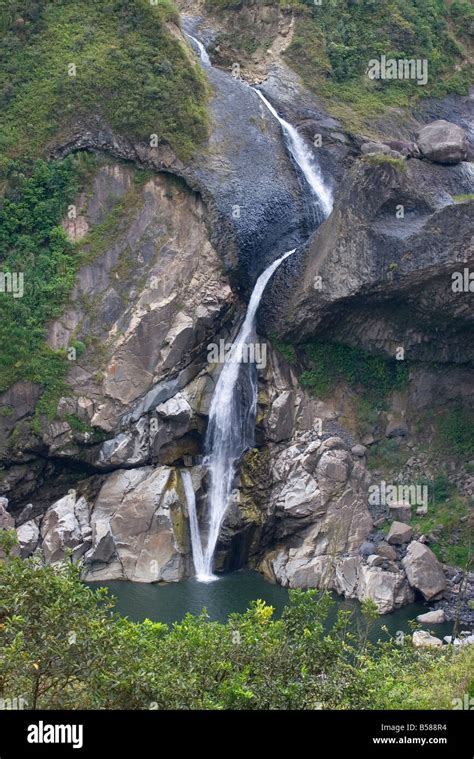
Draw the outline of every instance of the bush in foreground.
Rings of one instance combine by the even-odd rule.
[[[469,677],[474,661],[472,647],[423,650],[413,648],[410,641],[398,646],[394,641],[369,643],[368,632],[374,609],[365,606],[367,629],[356,635],[349,628],[350,612],[340,612],[329,633],[324,623],[332,602],[328,593],[293,591],[280,620],[273,619],[273,609],[261,601],[255,601],[246,613],[232,615],[226,624],[209,621],[204,611],[200,616],[189,615],[171,627],[148,620],[137,624],[113,612],[114,602],[105,589],[92,590],[80,582],[80,566],[67,562],[55,567],[42,565],[36,558],[24,560],[10,556],[0,563],[0,697],[6,699],[23,698],[28,709],[264,709],[451,709],[454,699],[469,693]]]

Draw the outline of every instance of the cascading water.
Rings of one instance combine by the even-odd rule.
[[[210,477],[210,483],[208,495],[209,521],[209,529],[206,547],[204,553],[204,575],[212,579],[214,552],[222,523],[231,495],[236,463],[247,448],[252,445],[255,422],[257,383],[255,364],[245,363],[246,353],[252,353],[245,348],[256,338],[255,327],[256,315],[265,287],[273,274],[283,261],[295,251],[291,250],[272,263],[259,277],[252,293],[244,321],[233,344],[231,353],[223,367],[214,391],[209,412],[209,421],[206,436],[206,462]],[[246,374],[245,380],[251,384],[250,402],[244,410],[239,402],[241,396],[236,390],[242,373]]]
[[[194,37],[186,32],[183,33],[193,42],[194,42],[197,47],[198,48],[201,62],[205,65],[211,66],[212,65],[208,54],[206,49],[202,43]]]
[[[196,575],[198,579],[205,578],[205,573],[203,553],[197,516],[195,495],[191,475],[187,470],[182,470],[181,474],[188,508],[190,526],[191,538],[192,554]]]
[[[318,167],[314,162],[311,154],[303,139],[296,129],[290,124],[280,117],[275,109],[264,96],[260,90],[253,88],[272,115],[277,119],[280,124],[286,139],[287,146],[294,160],[301,171],[307,182],[314,200],[319,207],[322,213],[322,217],[325,218],[330,214],[333,204],[332,193],[325,184]]]
[[[210,477],[208,496],[208,532],[206,545],[203,551],[197,518],[191,479],[184,479],[189,510],[193,558],[198,579],[205,582],[217,579],[213,574],[214,552],[231,495],[237,462],[245,451],[253,445],[257,396],[257,376],[255,364],[244,361],[244,350],[256,337],[255,325],[257,312],[265,287],[273,274],[283,261],[295,251],[291,250],[272,263],[259,277],[252,293],[244,321],[233,344],[231,353],[223,367],[212,397],[205,443],[206,457],[205,461]],[[282,118],[260,91],[252,88],[281,126],[285,139],[287,148],[307,183],[319,222],[330,214],[333,203],[331,191],[325,184],[308,148],[296,129]],[[195,43],[199,50],[201,62],[208,67],[212,65],[204,46],[197,39],[186,33],[187,37]]]

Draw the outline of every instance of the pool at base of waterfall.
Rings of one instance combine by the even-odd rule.
[[[133,621],[142,621],[146,618],[170,624],[182,620],[186,613],[199,614],[205,607],[211,620],[226,622],[230,613],[244,613],[253,600],[261,599],[275,608],[275,617],[279,617],[288,601],[288,590],[265,580],[259,573],[246,570],[222,575],[214,582],[202,583],[193,578],[178,583],[162,584],[145,584],[126,581],[114,581],[88,584],[93,588],[105,585],[117,599],[116,608],[117,612]],[[374,623],[369,636],[371,640],[388,637],[382,629],[386,625],[390,635],[395,636],[399,631],[411,633],[410,622],[418,615],[427,612],[429,608],[417,602],[387,615],[380,616]],[[359,602],[331,594],[335,602],[328,619],[328,627],[334,620],[339,609],[353,611],[352,626],[356,631],[363,623]],[[439,638],[452,633],[453,623],[423,626]]]

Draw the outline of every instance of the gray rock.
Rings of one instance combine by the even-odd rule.
[[[387,542],[390,544],[400,545],[409,542],[412,538],[413,532],[410,526],[402,522],[394,521],[391,526],[389,532],[387,536]]]
[[[443,645],[442,640],[436,637],[431,635],[428,631],[418,630],[413,633],[412,639],[414,647],[439,647]]]
[[[384,558],[381,556],[376,554],[372,554],[367,557],[367,564],[370,566],[382,566],[384,562]]]
[[[0,497],[0,529],[10,530],[14,528],[15,524],[14,518],[12,516],[7,510],[8,502],[8,498]]]
[[[23,559],[31,555],[37,547],[39,539],[39,528],[34,520],[31,520],[24,523],[16,529],[20,550],[20,554]]]
[[[467,138],[463,129],[455,124],[444,120],[438,120],[422,128],[418,134],[417,139],[417,143],[421,153],[424,157],[431,161],[444,164],[456,164],[467,159],[469,152],[469,144]]]
[[[351,453],[355,456],[359,458],[363,458],[365,455],[367,450],[365,446],[360,444],[355,444],[351,449]]]
[[[398,556],[397,552],[392,546],[385,542],[381,542],[377,547],[376,552],[382,557],[391,561],[395,561]]]
[[[284,391],[278,395],[276,399],[273,401],[267,422],[267,432],[269,439],[275,442],[280,442],[291,437],[293,430],[295,411],[295,402],[294,393],[290,391]]]
[[[361,555],[365,557],[367,557],[370,555],[374,554],[376,548],[374,543],[366,541],[367,542],[362,543],[359,550]]]
[[[75,491],[71,490],[68,494],[54,503],[45,513],[41,526],[42,547],[46,563],[53,563],[63,560],[66,548],[73,550],[73,558],[79,558],[90,546],[90,533],[88,521],[86,517],[87,505],[82,497],[77,500]]]
[[[408,547],[406,555],[402,562],[402,564],[406,572],[410,585],[418,590],[423,594],[424,598],[428,601],[440,595],[447,587],[446,579],[441,565],[433,553],[426,545],[422,544],[417,541],[413,541]]]
[[[416,619],[420,623],[429,625],[430,624],[441,624],[446,621],[446,617],[444,612],[441,608],[437,610],[431,611],[417,616]]]
[[[389,518],[397,521],[404,522],[408,522],[411,518],[412,513],[410,504],[404,502],[396,503],[389,506]]]

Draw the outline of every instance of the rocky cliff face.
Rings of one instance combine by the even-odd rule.
[[[286,151],[279,126],[246,83],[217,68],[207,70],[214,95],[210,106],[213,126],[209,142],[185,165],[163,144],[156,148],[121,137],[95,117],[78,125],[51,148],[55,158],[86,149],[98,155],[88,191],[75,200],[76,218],[62,220],[69,237],[86,253],[65,312],[48,327],[48,345],[69,352],[67,387],[52,419],[34,413],[41,392],[33,383],[17,382],[0,400],[7,413],[0,415],[2,475],[0,486],[2,527],[16,525],[22,556],[39,551],[49,563],[62,559],[68,549],[83,561],[86,580],[128,579],[141,582],[178,581],[193,574],[187,505],[181,477],[183,467],[191,471],[199,515],[204,522],[208,482],[203,460],[209,404],[220,367],[208,362],[208,345],[233,339],[242,316],[245,298],[257,275],[280,253],[299,245],[298,251],[282,265],[267,291],[260,314],[260,332],[297,348],[316,338],[392,357],[400,346],[412,362],[408,389],[391,393],[364,432],[357,424],[358,389],[336,382],[327,397],[312,393],[299,383],[300,367],[289,363],[268,343],[269,360],[259,379],[256,446],[243,457],[217,550],[218,570],[252,566],[276,582],[292,587],[328,587],[349,597],[372,600],[386,613],[418,597],[437,602],[449,588],[460,588],[427,546],[436,540],[414,528],[407,539],[383,533],[384,520],[394,521],[394,513],[369,506],[368,490],[385,472],[370,466],[370,448],[389,439],[396,447],[397,477],[433,477],[439,459],[422,452],[422,440],[434,445],[434,431],[417,433],[417,424],[451,403],[472,406],[469,366],[472,357],[470,288],[454,292],[452,274],[473,266],[471,199],[473,170],[469,145],[458,135],[447,149],[432,149],[434,136],[420,140],[421,151],[412,142],[422,122],[410,114],[389,133],[387,124],[376,125],[388,142],[367,147],[367,136],[346,131],[279,57],[291,30],[291,17],[269,9],[266,21],[273,44],[266,60],[255,61],[252,82],[265,78],[261,89],[308,139],[323,135],[314,155],[337,195],[333,213],[314,235],[303,186]],[[215,41],[215,31],[193,15],[184,28]],[[472,478],[465,470],[452,475],[464,497],[474,493]],[[230,65],[222,46],[221,64]]]

